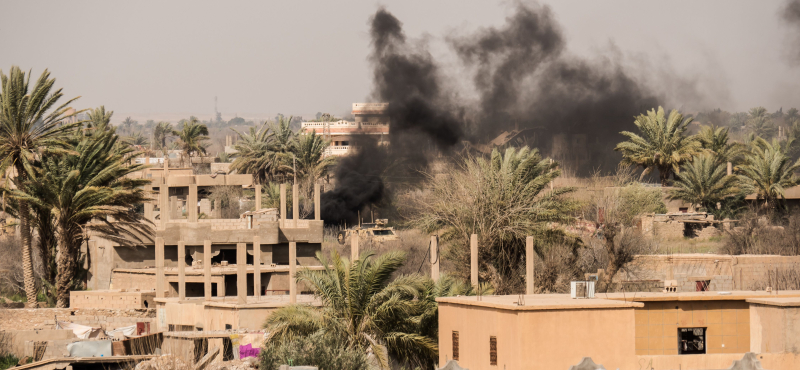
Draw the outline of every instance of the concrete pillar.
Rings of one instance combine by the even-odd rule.
[[[151,201],[147,201],[143,203],[144,209],[144,218],[148,220],[153,221],[153,215],[154,205]],[[149,186],[145,186],[145,192],[148,194],[152,194],[152,185],[147,185]]]
[[[211,269],[211,260],[212,256],[211,247],[211,240],[204,240],[203,264],[204,270],[204,297],[206,301],[210,301],[212,296]]]
[[[478,278],[478,234],[472,234],[470,240],[470,256],[471,278],[471,282],[473,286],[477,287],[479,283]]]
[[[535,254],[534,249],[534,240],[532,236],[528,236],[526,239],[526,294],[534,294],[534,258]]]
[[[261,250],[260,237],[257,235],[255,235],[253,241],[253,262],[254,270],[254,296],[258,299],[261,294]]]
[[[351,239],[351,263],[355,261],[359,258],[359,236],[357,232],[353,232],[350,237]]]
[[[178,213],[178,201],[177,196],[169,196],[169,201],[168,203],[169,211],[168,211],[170,219],[178,219],[181,217]]]
[[[292,197],[293,203],[292,202],[293,209],[292,207],[293,223],[294,227],[296,228],[298,227],[299,213],[299,187],[296,183],[292,185]]]
[[[166,223],[170,220],[169,203],[169,188],[165,183],[160,186],[159,191],[159,204],[160,212],[161,228],[162,230],[166,228]]]
[[[259,211],[261,209],[262,195],[261,191],[262,189],[261,185],[254,185],[255,199],[255,211]]]
[[[246,243],[237,243],[237,304],[243,304],[247,303],[247,281],[246,276],[247,276],[246,253]]]
[[[286,227],[286,184],[279,184],[280,194],[280,208],[279,212],[280,216],[280,227]]]
[[[290,269],[289,274],[290,282],[290,303],[295,304],[297,301],[296,270],[296,242],[289,242],[289,265]]]
[[[438,236],[434,235],[435,236],[431,236],[430,248],[431,262],[431,278],[434,282],[439,280],[439,267],[438,244]]]
[[[186,296],[186,291],[185,287],[186,283],[185,278],[185,253],[186,249],[185,242],[179,241],[177,246],[178,250],[178,259],[177,263],[178,267],[178,280],[179,300],[185,300]]]
[[[189,222],[197,222],[198,218],[198,187],[195,183],[189,186],[189,193],[187,199],[187,216]]]
[[[164,240],[160,237],[155,237],[155,247],[156,269],[156,298],[164,298],[165,285],[164,258]]]
[[[727,162],[727,175],[732,175],[732,164],[731,162]]]
[[[318,220],[317,221],[321,220],[321,193],[320,189],[321,185],[319,184],[315,184],[314,187],[314,196],[315,216],[315,220]]]
[[[164,156],[166,157],[164,160],[164,171],[163,176],[165,184],[167,183],[167,179],[169,174],[169,159],[167,155]]]

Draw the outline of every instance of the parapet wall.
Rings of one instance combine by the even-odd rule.
[[[55,321],[65,321],[87,326],[97,327],[105,329],[113,329],[133,325],[139,322],[150,322],[153,328],[156,323],[156,312],[155,308],[147,309],[90,309],[68,308],[40,308],[36,309],[0,309],[0,329],[6,331],[47,329],[55,329]]]
[[[800,269],[800,256],[750,255],[743,255],[681,254],[679,255],[644,255],[638,256],[622,271],[615,277],[615,281],[677,280],[678,292],[696,291],[696,281],[709,281],[709,291],[763,289],[762,285],[775,275],[775,271],[784,271],[790,269]]]
[[[144,292],[138,291],[107,290],[101,291],[74,291],[70,292],[70,308],[77,308],[126,309],[143,309],[155,307],[153,300],[155,297],[155,291],[149,291]]]

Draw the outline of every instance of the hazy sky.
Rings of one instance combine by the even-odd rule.
[[[4,71],[15,64],[38,75],[47,67],[68,96],[82,96],[76,107],[104,106],[115,111],[115,123],[129,115],[139,119],[175,118],[192,114],[207,120],[213,116],[215,95],[225,120],[235,116],[266,118],[279,113],[312,116],[318,111],[340,114],[347,112],[353,102],[365,101],[371,92],[370,43],[367,26],[370,16],[382,5],[400,19],[409,37],[426,39],[433,54],[447,65],[450,49],[442,39],[450,34],[471,32],[482,27],[501,25],[514,6],[509,2],[453,0],[441,1],[395,1],[156,1],[5,1],[0,4],[0,68]],[[723,109],[742,110],[761,104],[771,110],[800,106],[800,67],[792,68],[784,61],[788,30],[778,19],[784,1],[680,1],[606,0],[602,1],[543,1],[552,8],[566,35],[569,50],[576,55],[592,55],[614,47],[631,60],[644,60],[660,69],[698,79],[698,88]]]

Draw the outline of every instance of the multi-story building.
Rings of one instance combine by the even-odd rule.
[[[341,120],[325,122],[302,122],[302,133],[309,133],[313,131],[325,137],[331,144],[326,151],[326,155],[342,156],[346,155],[356,147],[355,138],[358,135],[374,135],[379,143],[384,143],[388,142],[389,129],[389,122],[385,112],[389,103],[353,103],[352,114],[356,117],[354,121]]]

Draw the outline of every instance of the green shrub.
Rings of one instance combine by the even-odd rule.
[[[261,352],[259,370],[278,370],[280,365],[290,363],[294,366],[317,366],[326,370],[364,370],[368,368],[366,355],[358,349],[347,348],[343,341],[321,333],[317,333],[310,336],[298,338],[279,345],[270,345],[268,341]]]
[[[0,357],[0,370],[3,370],[8,369],[14,367],[18,364],[19,360],[13,354],[12,356],[11,354]]]

